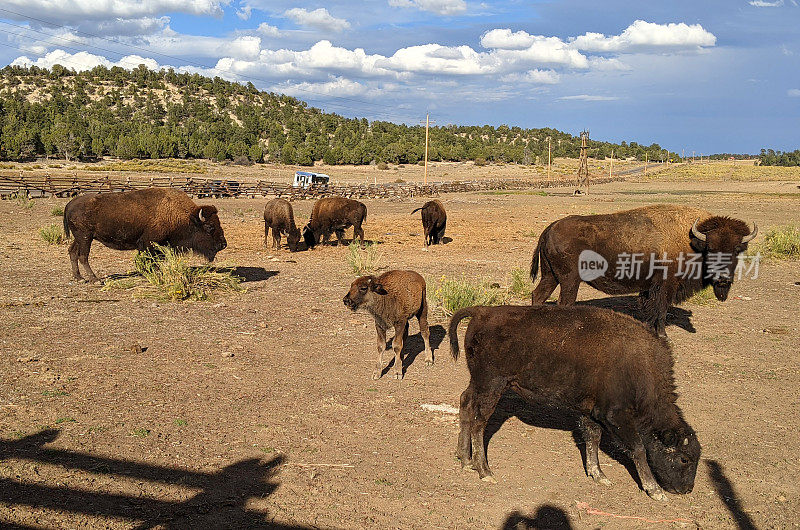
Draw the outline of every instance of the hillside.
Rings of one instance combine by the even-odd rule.
[[[255,86],[169,70],[151,71],[141,65],[133,70],[98,67],[80,74],[57,65],[52,70],[6,66],[0,78],[0,160],[24,161],[42,157],[91,160],[104,156],[124,158],[175,158],[242,159],[308,165],[323,159],[327,164],[416,163],[424,156],[424,127],[355,119],[321,111],[291,97],[258,90]],[[580,138],[551,128],[529,129],[504,126],[465,126],[445,125],[431,128],[429,159],[435,161],[485,160],[523,164],[547,163],[547,137],[552,139],[552,157],[578,157]],[[665,155],[659,145],[643,146],[635,142],[616,144],[591,140],[590,155],[601,160],[614,152],[615,158],[660,159]]]

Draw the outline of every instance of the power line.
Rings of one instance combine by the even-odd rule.
[[[5,12],[29,20],[33,20],[51,26],[69,30],[77,34],[107,41],[124,47],[141,51],[151,55],[155,55],[186,63],[192,66],[208,69],[214,69],[221,72],[226,72],[244,79],[260,81],[271,85],[271,81],[262,78],[240,74],[229,69],[220,68],[210,66],[183,58],[151,50],[147,48],[122,42],[116,39],[93,34],[88,32],[77,30],[68,26],[37,18],[0,7],[0,12]],[[311,90],[294,87],[297,91],[305,92],[327,98],[353,102],[363,105],[388,109],[396,109],[394,106],[371,102],[348,97],[323,94]],[[66,39],[46,32],[4,21],[0,21],[2,23],[51,37]],[[120,54],[121,52],[109,50],[90,44],[83,44],[108,53]]]

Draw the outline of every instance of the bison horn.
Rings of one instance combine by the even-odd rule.
[[[756,236],[758,232],[758,228],[755,222],[754,221],[754,225],[753,229],[750,234],[747,235],[742,238],[742,243],[747,243],[756,237]]]
[[[691,229],[692,235],[701,241],[705,242],[706,240],[706,235],[699,231],[697,227],[697,224],[699,220],[699,219],[700,218],[696,219]]]
[[[203,210],[204,209],[200,208],[198,214],[198,216],[201,222],[205,222],[206,220],[203,215]]]

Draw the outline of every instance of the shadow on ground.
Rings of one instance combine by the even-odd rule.
[[[246,505],[250,498],[263,498],[273,493],[279,487],[274,477],[285,458],[278,456],[266,462],[258,459],[248,459],[235,462],[213,473],[208,473],[98,456],[64,449],[54,449],[43,447],[57,438],[59,430],[45,430],[18,440],[0,440],[0,460],[15,459],[64,467],[69,471],[105,475],[115,475],[138,480],[175,485],[200,491],[183,502],[169,501],[143,496],[129,496],[38,482],[0,478],[0,503],[7,506],[45,509],[89,516],[104,516],[124,519],[136,524],[133,528],[251,528],[278,529],[305,528],[280,524],[272,521],[267,513],[247,509]]]
[[[705,460],[705,461],[711,481],[717,493],[733,517],[739,530],[755,530],[756,526],[751,518],[744,510],[740,500],[731,482],[725,474],[722,466],[716,460],[710,459]]]
[[[216,272],[225,273],[229,273],[234,276],[241,278],[241,282],[254,282],[263,281],[271,278],[278,274],[278,271],[269,271],[262,267],[240,266],[236,266],[234,267],[220,267],[211,269]]]
[[[403,375],[414,362],[419,354],[424,352],[424,342],[420,333],[406,337],[403,346]],[[429,327],[430,337],[429,336],[430,345],[434,353],[434,362],[439,356],[438,349],[444,339],[446,332],[443,326],[439,325],[434,325]],[[381,377],[388,373],[394,364],[393,356],[389,363],[381,373]],[[390,339],[387,343],[391,348],[392,339]]]
[[[502,530],[571,530],[572,526],[569,520],[567,513],[562,509],[552,505],[545,504],[539,507],[533,517],[526,516],[517,511],[515,511],[509,514],[501,527]]]
[[[614,296],[576,302],[576,305],[585,305],[610,309],[630,316],[642,322],[643,316],[640,310],[637,296]],[[671,306],[667,313],[666,326],[675,325],[690,333],[696,333],[696,330],[691,321],[692,312],[680,307]]]

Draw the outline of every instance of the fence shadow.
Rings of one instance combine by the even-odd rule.
[[[561,508],[551,505],[546,504],[539,507],[533,517],[526,516],[517,511],[515,511],[509,514],[501,527],[502,530],[570,530],[573,528],[566,512]]]
[[[725,474],[721,464],[715,460],[711,459],[706,459],[705,463],[708,469],[709,476],[717,493],[735,520],[739,530],[755,530],[756,526],[750,516],[746,513],[742,507],[741,501],[737,495],[732,483]]]
[[[638,296],[613,296],[603,298],[581,301],[577,302],[576,305],[585,305],[610,309],[614,311],[628,315],[638,320],[643,321],[643,315],[639,307]],[[692,312],[681,307],[671,306],[667,312],[666,323],[667,326],[674,325],[690,333],[696,333],[696,330],[691,321]]]
[[[306,527],[284,525],[271,521],[268,514],[246,508],[249,499],[266,497],[274,492],[279,484],[275,479],[278,469],[284,462],[284,456],[277,456],[268,461],[257,459],[247,459],[235,462],[215,472],[202,472],[105,457],[69,450],[43,447],[57,438],[59,430],[45,430],[18,440],[0,440],[0,459],[18,459],[41,464],[49,464],[94,474],[111,475],[196,489],[201,491],[183,502],[161,500],[156,498],[89,491],[85,489],[19,481],[8,478],[0,478],[0,503],[22,507],[41,508],[89,516],[102,516],[126,519],[134,524],[133,528],[240,528],[297,529]]]

